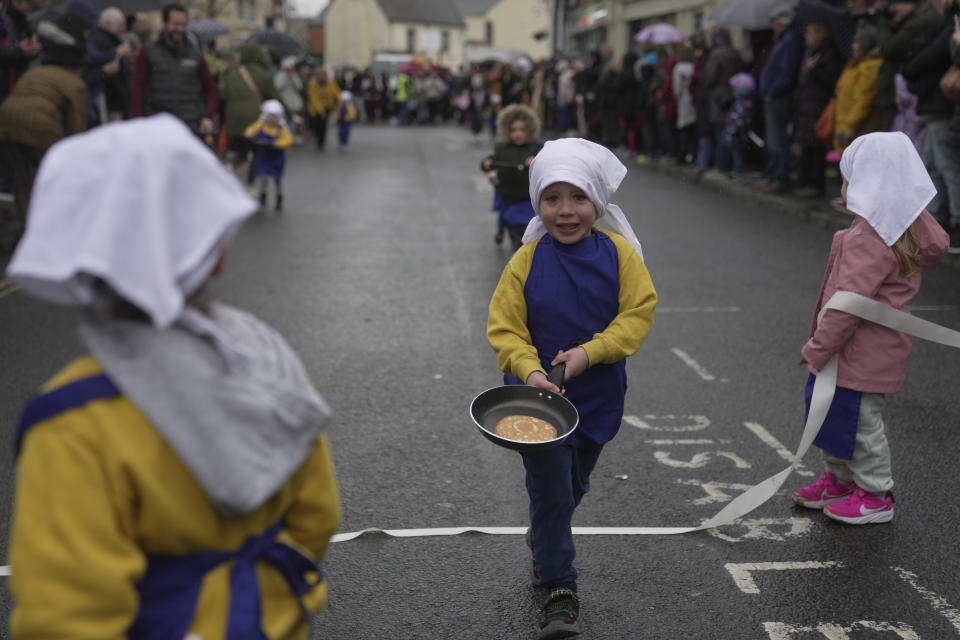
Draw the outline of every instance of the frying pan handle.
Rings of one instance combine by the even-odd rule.
[[[547,380],[562,390],[564,385],[564,379],[566,366],[565,362],[561,362],[550,371],[547,376]]]

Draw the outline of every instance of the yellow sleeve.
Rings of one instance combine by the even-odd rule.
[[[261,131],[263,123],[259,119],[246,128],[244,133],[245,137],[253,137],[257,135]]]
[[[138,597],[135,587],[146,569],[146,559],[133,538],[133,513],[117,495],[123,492],[122,475],[114,471],[101,443],[89,435],[98,433],[85,411],[70,411],[32,428],[25,439],[17,465],[17,484],[9,554],[12,571],[9,583],[15,605],[10,620],[11,634],[19,640],[59,638],[113,640],[123,640],[138,611]],[[124,402],[120,398],[102,402]]]
[[[353,122],[357,116],[357,112],[355,106],[351,104],[347,104],[347,111],[346,122]]]
[[[527,312],[524,287],[532,262],[537,243],[529,243],[519,249],[505,267],[489,305],[487,329],[487,339],[496,354],[498,365],[501,371],[512,375],[525,382],[528,376],[535,371],[544,371],[526,325],[527,319]]]
[[[308,83],[308,115],[312,117],[317,115],[323,112],[322,101],[320,93],[320,86],[315,80],[311,79]]]
[[[329,81],[327,94],[328,102],[327,110],[330,111],[336,109],[340,101],[341,90],[336,83],[337,82]]]
[[[317,441],[310,456],[301,468],[300,472],[305,474],[304,481],[297,497],[286,513],[286,530],[297,544],[319,561],[324,557],[330,540],[340,523],[341,513],[338,489],[326,436],[321,436]],[[325,605],[326,597],[326,587],[319,587],[304,596],[305,605],[312,611],[317,611]]]
[[[281,126],[277,137],[274,143],[274,147],[281,149],[285,149],[293,145],[293,138],[288,127]]]
[[[630,243],[624,238],[611,232],[607,232],[616,244],[619,258],[619,277],[620,285],[618,314],[603,332],[594,335],[592,339],[583,345],[591,365],[602,363],[613,363],[635,353],[643,343],[652,326],[657,297],[651,278],[641,257]]]

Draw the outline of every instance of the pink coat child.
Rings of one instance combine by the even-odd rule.
[[[803,360],[811,374],[807,386],[808,411],[814,378],[835,354],[838,358],[837,390],[826,419],[814,443],[824,451],[826,469],[819,481],[795,491],[792,497],[801,506],[823,510],[827,517],[850,524],[890,522],[893,517],[892,476],[889,448],[881,415],[886,394],[902,390],[912,343],[910,336],[831,308],[819,318],[823,305],[839,290],[863,295],[902,311],[920,289],[922,268],[937,264],[949,247],[949,236],[925,209],[936,191],[910,139],[900,131],[861,135],[844,151],[840,165],[844,180],[842,190],[849,211],[857,215],[849,228],[835,233],[808,340],[802,350]]]

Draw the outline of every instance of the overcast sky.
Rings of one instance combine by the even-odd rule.
[[[287,0],[288,7],[291,15],[298,17],[316,17],[324,7],[328,4],[329,0]]]

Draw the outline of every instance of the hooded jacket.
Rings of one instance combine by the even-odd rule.
[[[837,386],[872,393],[890,393],[902,390],[912,343],[910,336],[835,310],[828,310],[818,324],[821,307],[838,291],[850,291],[873,299],[902,311],[920,288],[921,273],[906,277],[901,274],[898,261],[893,251],[864,218],[857,216],[849,228],[835,233],[825,273],[816,305],[809,339],[802,351],[803,361],[812,373],[817,374],[834,354],[839,354]],[[948,235],[928,212],[924,211],[918,219],[923,268],[939,263],[949,245]]]
[[[242,137],[246,128],[258,119],[262,102],[271,99],[282,100],[269,73],[270,57],[266,50],[260,45],[254,42],[248,42],[241,48],[240,65],[246,69],[260,96],[249,87],[238,67],[230,70],[224,76],[221,97],[225,104],[225,119],[226,137],[231,138]],[[284,104],[285,110],[289,113],[289,108]]]
[[[12,94],[0,104],[0,140],[16,142],[41,150],[45,150],[64,137],[85,131],[87,124],[87,105],[88,89],[79,76],[62,67],[53,64],[30,69],[17,83]]]

